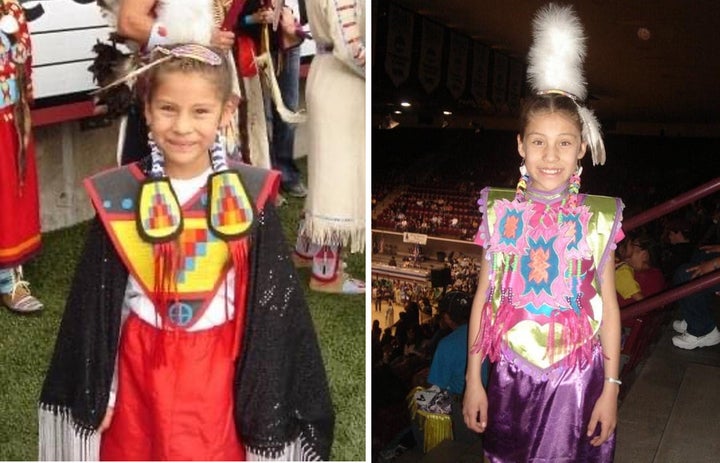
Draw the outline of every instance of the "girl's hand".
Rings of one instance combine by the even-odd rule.
[[[221,30],[217,28],[214,28],[211,33],[210,44],[215,47],[225,50],[229,50],[233,46],[235,39],[234,33],[230,31]]]
[[[466,426],[471,430],[478,433],[484,432],[487,426],[487,418],[488,402],[486,393],[479,379],[477,381],[467,382],[463,402],[463,415]]]
[[[615,429],[617,424],[617,399],[618,389],[616,385],[612,384],[606,384],[601,395],[596,402],[592,412],[587,431],[587,436],[592,438],[590,444],[597,447],[604,443],[611,436]],[[600,424],[600,434],[592,437],[596,433],[597,425]]]
[[[102,421],[98,430],[101,434],[102,433],[109,428],[113,418],[114,412],[114,408],[112,407],[108,407],[106,411],[106,413]]]

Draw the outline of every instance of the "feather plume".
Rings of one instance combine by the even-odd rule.
[[[538,11],[533,21],[533,36],[534,40],[528,55],[529,64],[527,69],[529,83],[536,93],[545,92],[549,90],[561,90],[571,94],[583,101],[586,97],[586,83],[583,73],[583,64],[586,53],[585,37],[582,25],[574,10],[571,6],[560,6],[550,3]]]
[[[578,105],[578,111],[583,123],[582,137],[584,141],[586,141],[591,151],[593,165],[604,165],[606,158],[606,153],[600,127],[600,124],[593,111],[582,105]]]
[[[157,2],[155,9],[157,22],[164,24],[167,28],[167,38],[172,43],[194,43],[209,44],[214,23],[213,6],[212,0],[174,0],[170,2]]]
[[[173,0],[171,1],[157,1],[154,10],[156,21],[167,26],[168,40],[172,43],[198,43],[209,44],[214,20],[212,0]],[[124,43],[133,41],[117,36],[117,21],[121,0],[95,0],[102,14],[112,31],[111,38]],[[140,48],[138,45],[129,45],[134,48]]]

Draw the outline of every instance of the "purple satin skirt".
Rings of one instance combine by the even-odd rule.
[[[586,432],[595,402],[601,394],[604,382],[603,357],[600,344],[596,343],[593,347],[591,361],[580,366],[568,367],[560,366],[546,370],[541,370],[518,357],[508,349],[504,350],[499,360],[492,367],[487,388],[488,400],[488,423],[483,444],[486,458],[492,463],[545,462],[549,463],[570,462],[612,462],[615,448],[615,433],[600,447],[592,447]]]

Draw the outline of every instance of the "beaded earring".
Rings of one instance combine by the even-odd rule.
[[[575,207],[577,204],[577,198],[579,193],[581,181],[581,176],[583,169],[578,160],[578,166],[575,172],[571,176],[569,180],[568,197],[566,203],[569,207]]]
[[[521,201],[525,199],[525,193],[527,188],[527,184],[529,179],[529,175],[526,167],[524,158],[519,168],[521,176],[518,182],[516,189],[515,200]]]
[[[213,171],[214,172],[221,172],[228,169],[227,162],[226,141],[224,136],[218,131],[213,145],[210,151],[210,159]]]

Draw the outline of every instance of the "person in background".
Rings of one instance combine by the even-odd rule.
[[[297,111],[299,103],[300,55],[300,46],[305,38],[305,34],[293,10],[289,6],[283,5],[277,31],[272,31],[269,45],[277,75],[278,86],[285,106],[292,111]],[[269,133],[269,151],[272,168],[280,171],[282,176],[281,189],[288,196],[303,198],[307,196],[307,190],[301,178],[299,170],[294,160],[295,126],[283,120],[269,97],[265,97],[264,104],[267,126]],[[257,53],[260,45],[263,28],[272,25],[275,14],[272,5],[263,0],[247,0],[244,5],[238,21],[238,35],[250,37]]]
[[[697,348],[714,346],[720,343],[720,331],[713,313],[713,302],[720,287],[716,286],[691,295],[679,300],[677,304],[682,318],[673,322],[672,327],[678,334],[671,339],[676,347],[689,350]],[[679,266],[676,270],[673,277],[673,284],[677,286],[684,284],[698,277],[717,271],[720,267],[720,245],[703,245],[698,248],[690,261]]]
[[[306,97],[310,143],[308,159],[308,194],[305,206],[304,218],[300,227],[298,242],[305,236],[317,249],[307,261],[312,268],[309,288],[315,291],[346,294],[365,293],[365,283],[345,274],[342,253],[347,250],[352,253],[364,251],[365,241],[365,8],[365,0],[306,0],[306,6],[312,36],[317,46],[317,52],[311,64],[306,86]]]
[[[43,309],[43,304],[30,293],[29,283],[23,278],[22,265],[38,253],[41,247],[41,238],[38,183],[36,166],[35,145],[32,137],[29,104],[33,101],[31,40],[22,6],[15,0],[3,0],[0,6],[0,77],[6,90],[0,93],[0,112],[2,116],[0,127],[0,291],[4,307],[18,313],[38,312]]]
[[[690,262],[697,251],[698,245],[693,239],[692,224],[686,219],[680,216],[676,216],[671,218],[665,223],[663,236],[664,240],[661,258],[661,268],[665,277],[666,281],[672,281],[675,272],[680,265]]]
[[[452,291],[447,293],[439,303],[438,310],[442,315],[445,324],[451,328],[452,332],[440,340],[433,355],[427,382],[449,392],[452,400],[451,413],[454,440],[464,442],[472,442],[478,439],[478,435],[468,429],[463,420],[462,407],[462,400],[465,388],[465,374],[467,362],[468,328],[468,323],[472,301],[472,295],[459,291]],[[485,382],[487,379],[487,365],[484,365],[482,372]]]
[[[664,290],[666,286],[665,279],[661,271],[657,266],[657,252],[658,246],[656,242],[644,234],[629,234],[622,246],[622,259],[615,269],[615,284],[618,295],[618,303],[621,308]]]

